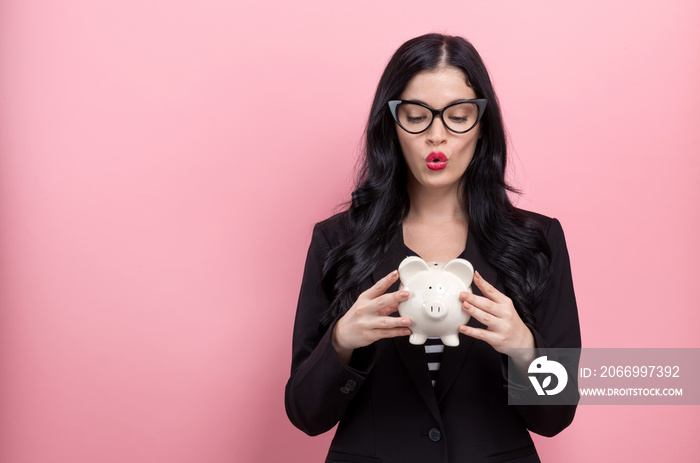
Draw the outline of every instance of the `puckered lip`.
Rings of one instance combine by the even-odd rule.
[[[447,162],[448,160],[447,156],[444,153],[440,152],[431,152],[425,159],[427,163],[434,162]]]

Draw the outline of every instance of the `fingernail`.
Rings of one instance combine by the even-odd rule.
[[[409,296],[409,292],[407,291],[400,291],[399,294],[400,297],[403,298],[407,297]]]
[[[407,326],[410,325],[410,319],[402,319],[402,324]]]
[[[391,272],[390,275],[392,277],[393,277],[397,276],[398,272],[399,271],[395,270]]]
[[[474,274],[475,279],[481,279],[481,277],[479,273],[477,272],[479,271],[475,271]]]

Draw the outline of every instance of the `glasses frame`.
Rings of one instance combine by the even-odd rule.
[[[411,134],[419,134],[428,130],[432,125],[436,116],[439,116],[445,128],[454,133],[461,134],[467,133],[471,130],[478,124],[484,113],[487,105],[488,99],[469,99],[457,101],[439,110],[434,109],[427,105],[419,102],[408,100],[392,100],[388,101],[388,105],[393,118],[398,125],[405,131]],[[418,105],[427,109],[431,112],[432,116],[431,120],[425,129],[417,132],[413,132],[405,128],[399,121],[397,113],[397,109],[399,105],[408,103]],[[468,129],[464,131],[458,131],[451,129],[444,119],[444,112],[451,107],[462,103],[472,103],[477,105],[478,109],[477,117],[475,123]]]

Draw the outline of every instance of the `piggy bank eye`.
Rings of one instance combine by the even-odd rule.
[[[437,291],[441,293],[445,291],[445,289],[444,285],[440,284],[437,287]]]

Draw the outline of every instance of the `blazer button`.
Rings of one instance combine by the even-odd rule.
[[[431,428],[429,431],[428,435],[430,439],[434,442],[436,442],[440,441],[441,437],[441,433],[439,429],[435,428]]]
[[[356,381],[350,379],[346,382],[345,387],[348,391],[354,391],[357,385]]]

